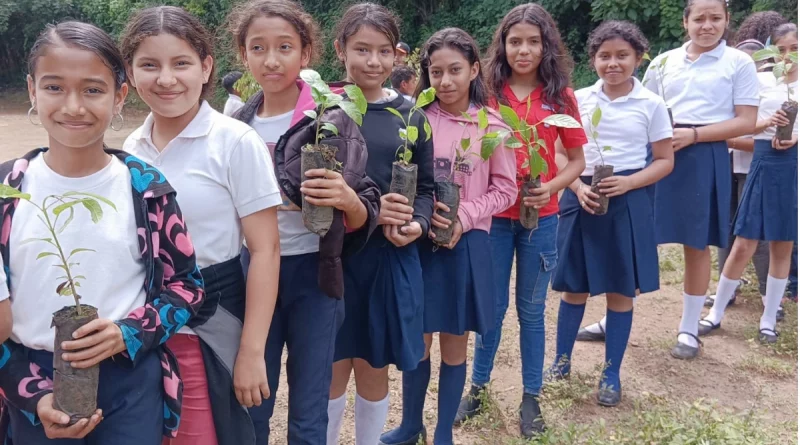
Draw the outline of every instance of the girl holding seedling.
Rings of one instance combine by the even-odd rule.
[[[777,342],[776,320],[777,312],[787,284],[793,245],[797,240],[797,128],[787,116],[787,102],[797,110],[797,94],[798,82],[797,59],[798,38],[796,25],[790,23],[779,26],[773,33],[771,39],[775,46],[753,54],[755,60],[777,58],[773,73],[761,73],[760,103],[754,141],[754,155],[734,223],[735,240],[720,277],[715,302],[707,317],[700,321],[698,329],[701,336],[720,328],[725,309],[733,295],[746,265],[756,249],[759,240],[768,241],[770,256],[763,315],[759,327],[759,340],[766,343]],[[794,126],[788,139],[780,137],[776,127],[787,125]],[[779,76],[777,83],[772,74]]]
[[[523,436],[530,437],[544,430],[537,397],[541,388],[545,341],[544,330],[544,312],[547,290],[551,275],[557,263],[556,239],[558,202],[556,194],[575,180],[584,169],[583,145],[588,141],[579,123],[580,118],[572,91],[568,86],[571,63],[554,20],[540,5],[530,3],[515,7],[506,15],[497,28],[489,54],[488,81],[492,103],[499,103],[504,121],[511,124],[517,138],[527,139],[527,145],[516,144],[517,184],[541,178],[541,187],[522,192],[533,196],[519,198],[515,204],[494,216],[490,232],[493,263],[496,303],[494,326],[485,333],[476,337],[472,385],[469,394],[462,399],[456,422],[461,422],[481,411],[481,394],[489,380],[498,347],[509,296],[509,284],[513,259],[516,253],[517,275],[516,292],[521,342],[523,391],[520,412],[520,428]],[[520,206],[538,210],[538,229],[530,230],[522,226]],[[555,143],[559,137],[567,149],[568,163],[560,172],[555,163]],[[562,128],[563,116],[572,128]]]
[[[653,203],[648,187],[667,175],[673,167],[672,129],[667,108],[661,97],[646,89],[633,75],[648,48],[648,41],[634,24],[621,21],[606,21],[593,31],[587,43],[591,64],[601,79],[594,85],[576,92],[585,131],[592,141],[584,145],[587,166],[581,177],[572,183],[561,199],[558,233],[559,263],[554,274],[553,289],[562,293],[558,322],[555,362],[548,373],[557,379],[569,376],[572,351],[588,297],[605,293],[607,299],[606,366],[602,373],[597,400],[602,406],[616,406],[621,400],[620,367],[631,331],[634,299],[639,294],[659,289],[659,262],[653,222]],[[602,179],[597,186],[598,193],[592,192],[593,177],[601,168],[613,168],[613,176]],[[598,215],[600,193],[607,197],[606,212]],[[648,164],[648,144],[652,144],[652,162]]]
[[[33,45],[29,60],[28,88],[31,102],[30,121],[48,131],[49,148],[40,148],[0,166],[0,175],[4,178],[2,219],[4,236],[0,248],[8,272],[14,321],[12,337],[1,346],[0,382],[14,443],[29,445],[102,443],[128,445],[158,445],[177,428],[181,408],[180,377],[172,354],[165,344],[203,304],[203,282],[195,262],[194,250],[172,188],[159,171],[127,153],[106,148],[102,139],[107,128],[121,129],[121,111],[128,91],[124,61],[111,37],[93,25],[77,22],[48,25]],[[54,322],[66,313],[74,320],[95,318],[73,332],[52,331],[51,314]],[[75,411],[83,401],[91,402],[86,415]],[[62,297],[75,300],[76,305],[64,307]],[[54,358],[53,349],[66,352]],[[58,342],[57,338],[75,339]]]
[[[424,325],[426,349],[425,356],[416,369],[403,372],[403,419],[399,427],[382,435],[380,443],[386,445],[415,444],[427,435],[423,426],[423,409],[430,377],[431,365],[429,355],[433,334],[438,332],[442,357],[439,376],[438,419],[433,444],[449,445],[453,443],[452,429],[466,376],[466,351],[469,331],[483,333],[495,326],[492,269],[487,267],[486,260],[491,258],[489,231],[492,215],[513,205],[517,194],[515,157],[513,152],[504,148],[500,132],[508,132],[498,113],[487,109],[488,92],[482,76],[477,45],[472,37],[461,29],[449,28],[437,32],[429,38],[421,52],[421,75],[418,89],[419,93],[433,86],[437,99],[424,110],[433,130],[434,160],[437,191],[436,213],[432,216],[432,226],[441,229],[452,228],[451,240],[446,244],[436,242],[445,232],[430,230],[427,239],[420,243],[420,260],[422,264],[425,293]],[[457,208],[452,209],[440,201],[439,190],[443,183],[455,183],[458,195]],[[455,219],[448,219],[444,214],[456,210]]]
[[[420,94],[414,106],[396,91],[382,88],[391,73],[399,32],[396,17],[382,5],[363,3],[352,6],[345,12],[337,26],[335,49],[347,72],[347,81],[356,85],[362,90],[368,104],[361,129],[368,148],[367,175],[378,184],[382,195],[378,224],[383,227],[374,233],[363,249],[343,259],[345,275],[345,319],[337,338],[329,407],[328,444],[337,444],[346,402],[346,389],[351,373],[355,372],[357,394],[355,399],[356,445],[373,445],[378,443],[388,411],[388,365],[393,364],[402,371],[415,369],[424,355],[422,270],[415,241],[429,230],[433,204],[433,148],[429,138],[429,128],[420,107],[433,101],[433,91]],[[415,163],[417,168],[416,189],[407,190],[414,202],[399,193],[390,193],[395,162],[405,167]]]
[[[280,257],[276,209],[281,201],[270,158],[258,133],[247,125],[214,111],[203,98],[212,87],[213,62],[211,36],[196,18],[181,8],[165,6],[145,9],[137,13],[128,24],[121,40],[121,47],[130,75],[129,80],[151,111],[143,125],[129,136],[125,143],[127,149],[159,166],[175,184],[197,247],[198,262],[209,294],[214,296],[167,345],[175,352],[185,381],[184,393],[192,404],[185,407],[183,421],[172,444],[255,444],[253,426],[246,408],[259,405],[270,396],[264,359],[266,342],[276,298]],[[251,258],[248,277],[244,278],[239,258],[243,239],[247,240]]]
[[[288,347],[289,416],[287,444],[322,444],[326,441],[328,400],[336,335],[344,318],[343,279],[341,266],[335,267],[344,240],[346,249],[360,249],[376,225],[380,196],[376,185],[365,177],[366,147],[357,126],[341,107],[326,110],[328,103],[315,104],[312,93],[323,91],[342,100],[319,80],[310,84],[297,79],[313,74],[308,71],[300,72],[314,59],[318,43],[318,28],[312,17],[292,0],[254,0],[235,7],[229,18],[231,31],[242,61],[262,87],[235,116],[255,128],[272,152],[282,184],[289,189],[294,201],[284,194],[284,204],[278,207],[278,224],[281,246],[281,266],[277,301],[265,352],[270,393],[275,394],[278,388],[284,345]],[[302,193],[311,204],[336,208],[342,215],[321,236],[305,226],[301,208],[307,203],[296,202]],[[336,148],[335,157],[346,160],[341,172],[334,168],[301,171],[301,151],[311,148],[317,143]],[[274,408],[274,398],[268,398],[261,406],[250,408],[258,444],[269,443],[269,424]],[[315,141],[318,120],[324,120],[325,131],[322,141]],[[249,251],[244,247],[242,254],[245,271],[249,265]],[[351,232],[345,237],[345,228]]]
[[[723,38],[730,19],[726,0],[689,0],[685,9],[683,24],[691,40],[681,47],[667,52],[655,58],[652,63],[659,64],[664,56],[669,59],[662,70],[647,70],[644,83],[651,91],[662,94],[672,111],[675,124],[672,146],[675,152],[674,170],[655,186],[655,217],[656,239],[659,244],[678,243],[683,245],[685,261],[683,311],[676,345],[670,353],[677,359],[691,359],[697,356],[700,345],[697,327],[710,279],[710,246],[727,247],[730,216],[730,162],[726,140],[754,132],[758,102],[758,84],[755,65],[745,53],[727,46]],[[663,79],[656,78],[662,72]]]

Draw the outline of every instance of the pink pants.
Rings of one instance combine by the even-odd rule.
[[[184,334],[176,334],[167,341],[167,345],[176,356],[184,386],[181,419],[177,437],[173,439],[164,439],[161,445],[217,445],[217,439],[210,403],[207,378],[200,347],[200,340],[196,335]]]

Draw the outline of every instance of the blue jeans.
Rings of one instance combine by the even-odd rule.
[[[542,373],[545,350],[545,333],[544,314],[546,297],[552,273],[557,263],[556,239],[558,223],[557,215],[540,218],[538,229],[531,231],[524,228],[519,221],[506,218],[493,218],[490,236],[493,257],[496,299],[496,320],[494,329],[483,335],[476,335],[472,381],[475,386],[482,386],[489,382],[494,361],[500,342],[503,322],[509,303],[509,289],[512,264],[516,252],[516,304],[520,329],[520,346],[522,362],[522,379],[525,393],[538,395],[542,385]]]
[[[793,299],[797,300],[798,290],[798,247],[796,242],[793,247],[790,271],[788,283],[788,290],[791,295]]]

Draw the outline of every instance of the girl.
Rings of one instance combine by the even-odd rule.
[[[558,320],[556,360],[549,373],[557,378],[569,375],[572,350],[588,297],[605,293],[607,300],[608,336],[604,369],[597,398],[599,405],[616,406],[621,400],[621,391],[619,371],[631,330],[634,300],[639,292],[652,292],[659,288],[659,266],[653,219],[653,205],[648,187],[668,174],[673,167],[672,129],[666,105],[660,97],[648,90],[633,76],[648,48],[648,41],[634,24],[621,21],[607,21],[594,30],[588,40],[589,59],[600,79],[594,86],[579,90],[576,94],[586,134],[598,134],[583,147],[587,161],[583,175],[566,190],[560,202],[561,217],[558,233],[559,262],[553,281],[553,289],[563,292]],[[595,216],[599,196],[589,189],[595,167],[606,164],[614,166],[614,175],[601,181],[598,189],[609,197],[608,212],[601,216]],[[595,110],[601,110],[601,121],[593,122]],[[652,144],[652,163],[648,164],[648,144]]]
[[[684,26],[690,38],[689,42],[654,59],[652,63],[658,65],[665,56],[664,79],[657,79],[659,70],[648,70],[645,76],[646,87],[657,93],[663,83],[662,95],[671,109],[676,123],[672,143],[675,151],[674,170],[655,186],[655,213],[656,239],[659,244],[678,243],[683,245],[685,262],[684,305],[677,344],[670,353],[677,359],[691,359],[697,356],[700,344],[697,335],[697,326],[710,279],[710,245],[726,248],[730,217],[730,161],[725,140],[753,132],[758,102],[758,89],[755,65],[747,55],[726,45],[722,39],[729,22],[727,2],[723,0],[688,0],[684,13]]]
[[[582,145],[587,141],[583,130],[541,125],[537,129],[540,138],[544,139],[547,149],[540,151],[548,164],[548,172],[542,176],[542,187],[534,190],[535,196],[523,199],[523,205],[539,208],[539,226],[537,230],[526,230],[520,224],[519,200],[507,210],[496,213],[492,221],[490,241],[492,247],[495,291],[497,298],[494,326],[484,334],[476,336],[472,386],[468,395],[462,399],[456,422],[461,423],[481,410],[480,394],[490,379],[494,359],[499,346],[503,320],[508,306],[510,274],[515,253],[518,271],[516,289],[522,360],[523,391],[520,412],[520,428],[523,436],[529,438],[543,430],[538,401],[544,358],[544,310],[548,284],[557,262],[556,239],[558,203],[556,194],[575,180],[584,169]],[[532,126],[553,113],[566,113],[580,120],[572,90],[568,86],[572,66],[554,20],[540,5],[530,3],[517,6],[506,15],[497,28],[489,54],[488,79],[492,101],[510,105],[522,119]],[[558,137],[567,149],[568,162],[560,172],[555,163],[555,145]],[[516,151],[518,186],[530,171],[523,166],[526,158],[525,148]]]
[[[469,331],[482,333],[494,327],[494,302],[491,272],[482,262],[491,257],[488,232],[493,214],[508,208],[517,198],[515,153],[498,145],[489,161],[482,161],[479,156],[482,136],[475,126],[479,109],[487,105],[488,93],[482,76],[477,45],[472,37],[461,29],[447,28],[432,35],[421,51],[421,77],[417,95],[429,87],[436,88],[436,101],[425,109],[433,130],[435,178],[442,181],[450,180],[461,185],[458,215],[453,222],[438,214],[433,214],[432,225],[443,229],[454,225],[453,237],[445,249],[439,249],[429,240],[422,241],[420,247],[425,293],[425,356],[417,368],[403,373],[403,418],[401,426],[381,436],[381,444],[416,444],[420,437],[425,438],[422,413],[430,375],[429,353],[433,334],[438,331],[442,356],[439,379],[438,418],[433,444],[453,444],[452,428],[466,376],[466,351]],[[493,132],[506,128],[495,111],[488,114],[490,124],[486,131]],[[471,144],[463,153],[455,150],[464,138],[470,138]],[[443,203],[437,202],[434,208],[449,211]],[[435,240],[434,232],[429,232],[429,239]],[[462,117],[465,112],[472,120]]]
[[[12,337],[1,346],[0,382],[14,443],[30,445],[108,443],[127,445],[159,445],[162,433],[169,434],[177,427],[181,405],[181,383],[172,354],[165,344],[203,304],[202,279],[195,263],[194,250],[175,198],[175,192],[159,171],[127,153],[106,148],[102,139],[107,128],[120,129],[122,108],[128,92],[124,62],[113,40],[99,28],[79,21],[48,25],[33,45],[29,60],[28,90],[32,106],[28,116],[48,132],[49,148],[40,148],[0,166],[4,184],[31,196],[28,200],[7,196],[2,210],[3,234],[0,251],[8,276],[14,322]],[[73,332],[74,341],[63,342],[64,360],[77,369],[100,365],[97,413],[70,426],[70,415],[55,409],[52,390],[54,333],[50,316],[66,304],[52,291],[64,272],[41,255],[53,235],[44,220],[55,219],[59,248],[93,249],[95,253],[83,253],[92,263],[81,271],[89,278],[81,280],[81,302],[96,307],[100,317]],[[94,225],[95,213],[76,209],[59,222],[51,203],[70,192],[114,203]],[[41,215],[39,206],[48,206],[48,219]]]
[[[181,8],[164,6],[144,9],[132,18],[122,36],[121,47],[130,75],[129,81],[152,111],[143,125],[128,137],[124,147],[158,165],[174,182],[197,244],[198,260],[209,294],[214,296],[175,338],[170,341],[187,382],[185,393],[192,402],[187,408],[181,428],[172,444],[253,444],[255,440],[252,423],[245,408],[257,405],[270,396],[264,360],[265,346],[276,298],[279,262],[276,207],[281,201],[270,158],[258,134],[251,128],[212,109],[203,98],[214,85],[210,35],[197,19]],[[243,237],[247,240],[252,258],[247,283],[243,275],[239,258]]]
[[[328,400],[336,335],[345,316],[341,290],[329,291],[331,283],[343,283],[342,270],[328,266],[331,247],[341,252],[345,226],[354,230],[348,237],[347,248],[360,249],[376,225],[380,197],[378,187],[365,177],[366,146],[356,124],[339,108],[325,113],[325,121],[334,123],[340,133],[325,136],[324,143],[337,147],[337,156],[346,159],[342,172],[309,170],[304,175],[310,178],[301,189],[294,187],[288,190],[296,200],[302,191],[313,204],[334,206],[344,214],[344,224],[336,224],[323,239],[305,228],[298,204],[284,197],[286,204],[278,208],[278,224],[281,246],[281,267],[277,305],[270,330],[265,356],[271,393],[275,394],[278,386],[284,343],[288,348],[289,415],[288,444],[322,444],[326,440]],[[239,49],[242,60],[262,88],[235,117],[253,126],[273,152],[282,183],[300,183],[300,150],[307,143],[313,143],[315,121],[304,117],[304,112],[315,108],[310,87],[297,79],[299,72],[313,60],[318,39],[317,27],[312,18],[299,4],[289,0],[254,0],[235,8],[230,17],[232,36]],[[258,407],[251,408],[258,444],[269,443],[269,423],[274,407],[274,397]],[[243,264],[249,264],[249,252],[246,247],[243,251]]]
[[[360,87],[369,103],[361,128],[368,150],[367,175],[378,184],[382,195],[378,224],[382,225],[382,230],[373,235],[362,250],[344,259],[345,281],[345,319],[337,338],[329,406],[328,444],[337,444],[346,402],[345,393],[351,372],[355,372],[357,393],[355,407],[357,445],[372,445],[377,444],[385,422],[388,408],[388,365],[393,364],[403,372],[416,368],[424,353],[423,328],[423,277],[415,240],[428,233],[433,206],[433,144],[425,138],[424,117],[421,112],[410,115],[411,104],[396,91],[382,88],[391,73],[399,34],[396,16],[382,6],[370,3],[360,3],[349,8],[338,23],[335,44],[337,56],[345,65],[348,81]],[[412,207],[400,194],[388,193],[392,175],[392,165],[403,142],[398,131],[406,126],[389,108],[398,112],[418,130],[419,140],[409,146],[413,154],[411,162],[418,165],[417,192]]]
[[[716,298],[708,316],[699,322],[699,335],[705,335],[719,328],[726,308],[734,293],[747,262],[755,251],[759,240],[768,241],[770,255],[763,314],[760,321],[759,340],[766,343],[776,343],[778,334],[775,329],[777,312],[786,287],[790,267],[793,244],[797,241],[797,130],[795,125],[791,140],[777,140],[775,126],[790,123],[780,106],[792,95],[795,101],[798,84],[797,64],[793,63],[783,81],[777,85],[771,72],[758,75],[761,82],[760,94],[761,98],[754,140],[754,156],[735,218],[734,229],[735,240],[720,277]],[[796,25],[790,23],[779,26],[773,33],[771,39],[786,61],[790,52],[797,53],[798,41]]]

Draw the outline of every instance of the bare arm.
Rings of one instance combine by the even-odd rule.
[[[736,137],[755,134],[758,107],[752,106],[735,106],[735,118],[719,123],[697,128],[698,142],[709,142],[725,140]]]
[[[13,322],[10,304],[10,300],[6,299],[0,302],[0,343],[6,341],[10,337],[12,329]]]

